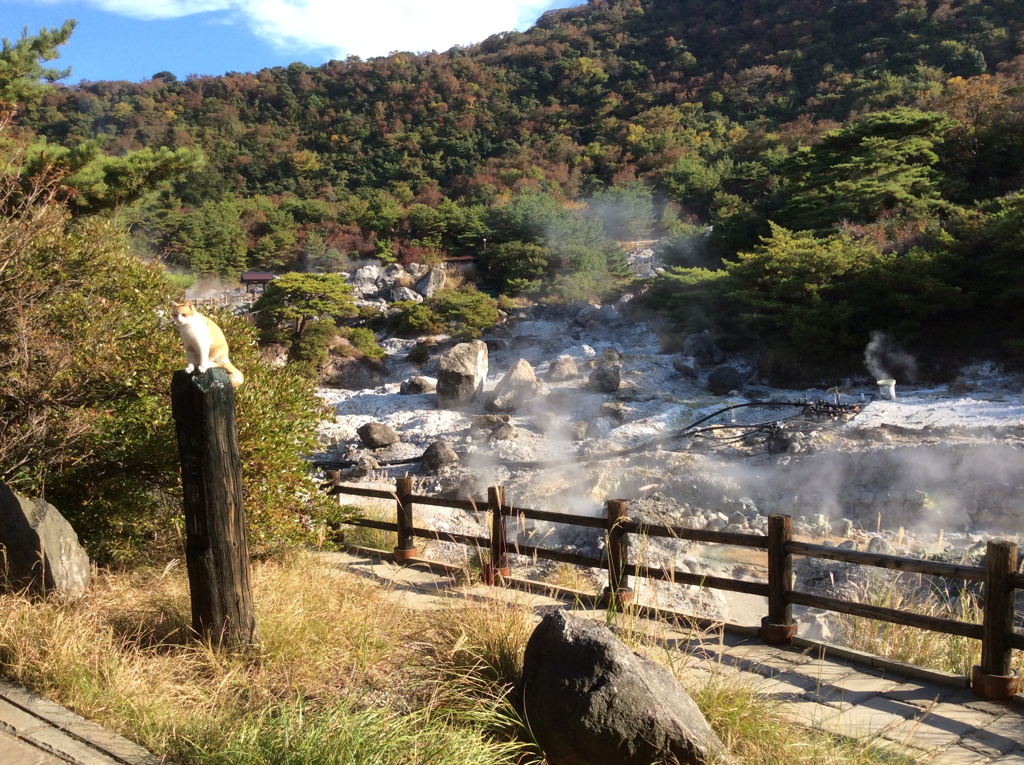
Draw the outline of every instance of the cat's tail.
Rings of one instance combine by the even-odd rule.
[[[244,382],[244,377],[241,371],[228,361],[226,361],[221,364],[222,367],[228,374],[229,379],[233,386],[237,388]]]

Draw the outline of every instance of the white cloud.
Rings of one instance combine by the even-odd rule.
[[[451,47],[480,41],[493,33],[528,27],[544,10],[555,5],[554,0],[86,0],[96,8],[139,19],[177,18],[210,11],[228,11],[235,22],[243,22],[258,36],[281,48],[300,50],[320,49],[339,59],[350,54],[363,57],[380,56],[395,50],[445,50]]]

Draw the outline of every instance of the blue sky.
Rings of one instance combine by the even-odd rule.
[[[142,80],[167,69],[182,79],[191,74],[222,74],[228,71],[249,71],[301,61],[311,66],[352,55],[368,58],[399,50],[428,51],[477,42],[496,32],[528,28],[545,10],[581,4],[583,0],[279,0],[0,0],[0,36],[14,40],[26,26],[31,35],[43,27],[59,26],[65,19],[75,18],[79,24],[54,66],[73,68],[68,84],[83,80]]]

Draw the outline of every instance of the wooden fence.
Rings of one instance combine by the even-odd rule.
[[[1024,588],[1024,576],[1017,571],[1017,543],[1009,541],[989,541],[985,567],[961,565],[805,543],[793,540],[791,517],[783,514],[769,515],[766,535],[690,529],[682,526],[650,524],[629,519],[626,500],[607,500],[605,517],[590,517],[506,505],[503,487],[490,487],[486,503],[413,494],[411,478],[397,478],[394,492],[343,485],[338,471],[330,471],[331,482],[325,486],[331,495],[347,495],[395,501],[396,522],[357,518],[346,521],[352,525],[397,532],[398,541],[393,560],[404,563],[416,556],[415,538],[453,542],[489,552],[489,563],[484,566],[484,581],[496,585],[510,575],[509,554],[606,569],[609,581],[601,601],[611,607],[630,602],[629,576],[767,597],[768,606],[758,634],[764,643],[788,646],[797,631],[791,610],[793,604],[980,640],[982,644],[981,664],[973,669],[972,688],[979,697],[991,700],[1006,699],[1018,692],[1018,678],[1012,671],[1012,649],[1024,650],[1024,636],[1015,632],[1015,592]],[[794,591],[793,587],[793,557],[798,555],[983,584],[984,622],[976,624]],[[629,562],[631,534],[766,550],[767,554],[767,583],[642,566]],[[508,541],[507,522],[511,517],[602,530],[607,536],[605,556],[597,557]],[[488,513],[490,536],[480,537],[415,527],[412,509],[416,504]]]

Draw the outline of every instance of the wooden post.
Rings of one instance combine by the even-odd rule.
[[[792,538],[792,520],[790,516],[782,514],[771,514],[768,519],[768,616],[763,618],[759,634],[760,640],[769,645],[790,645],[796,632],[796,626],[792,617],[792,606],[787,597],[787,593],[792,589],[793,578],[792,569],[792,555],[786,551],[786,545]]]
[[[972,689],[975,695],[984,700],[993,701],[1007,700],[1015,695],[1019,687],[1019,676],[1012,671],[1012,651],[1009,640],[1014,628],[1014,615],[1015,607],[1014,588],[1009,585],[1009,575],[1017,571],[1017,543],[1008,541],[997,540],[988,542],[986,552],[986,568],[984,588],[984,608],[981,664],[973,668]]]
[[[186,530],[186,559],[190,588],[193,630],[217,647],[233,649],[258,644],[258,632],[253,606],[236,421],[234,389],[224,369],[214,368],[204,373],[175,372],[172,379],[171,397],[181,464]]]
[[[505,498],[504,486],[488,487],[488,507],[491,518],[490,551],[490,562],[483,567],[483,583],[490,585],[499,585],[502,579],[510,577],[511,570],[508,562],[506,522],[501,510]]]
[[[606,500],[607,522],[607,551],[609,583],[605,589],[600,602],[601,606],[613,609],[621,605],[626,605],[631,601],[633,593],[628,586],[628,579],[625,568],[628,561],[628,537],[621,524],[628,520],[628,502],[624,500]]]
[[[397,527],[398,542],[393,554],[394,563],[405,563],[418,554],[413,531],[413,523],[412,504],[407,497],[412,494],[413,479],[409,477],[398,477],[396,481],[397,509]]]

